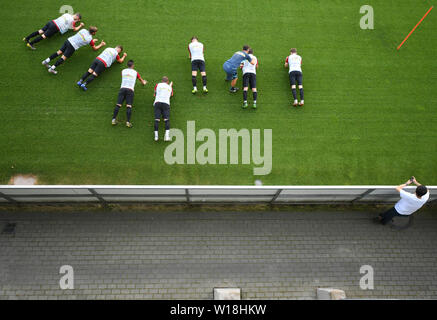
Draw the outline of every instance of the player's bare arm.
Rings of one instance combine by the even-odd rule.
[[[106,45],[106,43],[102,40],[99,45],[93,45],[92,47],[94,51],[96,51],[100,49],[102,47]],[[96,42],[99,40],[97,39],[92,40],[95,42]]]
[[[76,32],[80,30],[84,25],[84,24],[82,21],[79,25],[79,26],[73,28],[74,32]]]
[[[148,84],[147,83],[147,81],[143,79],[140,77],[139,76],[139,81],[144,85]]]
[[[119,63],[123,63],[127,55],[127,53],[124,53],[122,57],[123,58],[121,58],[117,60]]]

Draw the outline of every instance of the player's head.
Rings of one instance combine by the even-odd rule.
[[[249,54],[253,54],[253,49],[251,47],[248,52]]]
[[[416,188],[416,192],[415,192],[417,196],[417,197],[421,197],[427,193],[428,191],[427,187],[423,185],[421,185]]]
[[[82,17],[80,13],[76,13],[74,16],[74,20],[76,21],[80,21]]]
[[[191,39],[191,43],[192,42],[198,41],[198,40],[197,36],[193,36]]]
[[[247,53],[249,51],[250,47],[249,45],[244,45],[243,47],[243,51]]]
[[[290,51],[290,53],[294,54],[292,53],[297,53],[297,49],[295,48],[291,48]]]
[[[98,29],[98,28],[94,26],[90,26],[89,29],[89,31],[91,35],[95,35],[97,33]]]
[[[114,48],[119,52],[117,53],[121,53],[123,51],[123,47],[120,45],[118,45]]]
[[[169,78],[167,76],[163,76],[162,81],[164,83],[169,83]]]
[[[127,63],[128,68],[133,68],[134,66],[134,61],[133,60],[129,60]]]

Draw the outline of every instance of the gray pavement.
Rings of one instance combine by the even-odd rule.
[[[404,231],[373,224],[371,219],[376,213],[363,211],[351,212],[322,211],[291,212],[257,212],[253,213],[229,212],[177,212],[173,213],[129,212],[50,212],[0,212],[0,229],[8,222],[16,223],[15,234],[0,233],[0,299],[212,299],[213,287],[241,287],[243,299],[316,299],[316,287],[332,287],[345,290],[347,298],[437,299],[437,213],[430,210],[420,212],[415,218],[414,225]],[[74,290],[61,290],[59,285],[61,265],[72,265],[74,272]],[[374,270],[374,290],[362,290],[359,285],[361,265],[371,265]]]

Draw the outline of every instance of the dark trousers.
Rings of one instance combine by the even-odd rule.
[[[395,216],[401,216],[396,210],[393,206],[392,208],[382,214],[380,214],[381,219],[381,223],[384,225],[391,221]]]

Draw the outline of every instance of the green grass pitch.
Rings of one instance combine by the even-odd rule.
[[[433,10],[398,52],[396,47],[433,3],[429,1],[405,0],[368,1],[332,0],[283,1],[263,0],[179,1],[175,0],[73,1],[66,3],[81,13],[85,24],[99,26],[96,38],[105,40],[108,46],[123,45],[130,58],[135,60],[136,68],[149,83],[144,88],[137,82],[131,130],[125,127],[125,108],[119,113],[120,126],[111,127],[111,118],[121,80],[120,71],[125,67],[116,63],[91,85],[87,93],[77,89],[75,83],[98,54],[87,47],[82,48],[66,63],[58,68],[58,76],[50,75],[39,62],[59,48],[72,32],[38,43],[36,52],[27,49],[21,39],[59,15],[60,1],[3,1],[0,16],[2,31],[0,157],[0,183],[5,184],[16,174],[34,174],[41,184],[224,184],[253,185],[258,178],[266,185],[332,185],[397,184],[414,174],[424,184],[437,184],[437,71],[436,48],[437,10]],[[188,120],[196,120],[196,129],[273,129],[273,168],[270,175],[253,176],[253,165],[167,165],[163,158],[166,143],[162,142],[163,124],[160,129],[160,143],[153,142],[153,86],[165,74],[174,82],[175,95],[172,101],[171,126],[184,129]],[[230,95],[221,64],[245,44],[252,46],[259,60],[258,81],[258,111],[241,109],[242,93]],[[191,95],[191,72],[187,46],[192,35],[197,35],[205,47],[209,95]],[[293,108],[287,73],[282,64],[291,47],[296,47],[303,60],[305,106],[300,109]],[[375,30],[360,30],[360,9],[365,3],[374,7]]]

